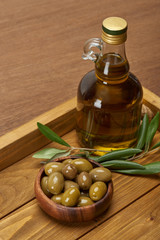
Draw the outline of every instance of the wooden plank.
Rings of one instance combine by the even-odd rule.
[[[1,170],[10,165],[25,157],[35,151],[49,143],[50,141],[43,136],[37,128],[36,122],[40,122],[47,125],[56,132],[60,136],[72,130],[75,126],[75,116],[74,118],[75,110],[75,104],[76,100],[75,98],[43,114],[24,125],[5,135],[0,138],[0,170]]]
[[[59,222],[53,219],[43,212],[39,207],[35,200],[31,203],[27,204],[10,215],[1,220],[0,227],[0,238],[5,239],[37,239],[41,238],[46,239],[50,239],[52,238],[57,240],[60,239],[74,239],[78,238],[94,228],[101,223],[105,221],[110,218],[117,213],[120,217],[119,211],[126,207],[127,205],[132,203],[138,195],[143,195],[144,191],[143,187],[139,183],[140,178],[130,178],[128,177],[129,182],[126,177],[122,180],[120,176],[116,179],[119,180],[115,184],[115,195],[111,206],[108,211],[96,220],[84,223],[67,223]],[[154,194],[150,198],[150,202],[155,202],[155,196],[158,196]],[[153,181],[150,179],[145,185]],[[135,211],[135,207],[132,212],[133,214]],[[99,231],[99,226],[98,229],[96,227],[96,231]],[[126,190],[124,185],[128,186]],[[137,181],[133,183],[134,179]]]
[[[148,239],[152,239],[156,240],[160,239],[160,201],[160,186],[147,194],[143,197],[135,202],[131,205],[123,210],[118,214],[117,214],[107,221],[81,238],[82,240],[87,239],[98,240],[109,239],[114,240],[112,239],[133,240],[137,239],[139,240]]]
[[[36,202],[37,201],[33,201],[33,203],[25,206],[25,209],[23,206],[22,210],[18,210],[18,211],[12,214],[10,218],[6,218],[2,220],[1,219],[0,228],[0,239],[4,240],[9,239],[15,240],[20,239],[30,239],[34,240],[41,239],[54,239],[59,240],[59,239],[63,240],[70,239],[70,240],[75,239],[82,234],[87,231],[88,227],[92,226],[92,224],[96,224],[92,221],[92,222],[78,224],[76,223],[69,224],[65,223],[58,223],[60,222],[54,220],[44,213],[39,207]]]
[[[32,154],[29,156],[5,169],[0,172],[0,218],[24,204],[29,201],[35,197],[34,192],[34,182],[37,174],[39,170],[42,166],[40,163],[41,159],[38,159],[32,158]],[[63,137],[66,141],[73,145],[75,144],[77,147],[76,139],[75,141],[76,137],[75,130],[73,133],[73,131]],[[47,147],[57,147],[58,144],[52,143],[46,146]]]

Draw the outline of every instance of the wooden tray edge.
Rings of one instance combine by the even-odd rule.
[[[0,170],[4,169],[14,163],[27,156],[33,152],[36,151],[50,142],[48,139],[41,134],[37,127],[37,122],[41,122],[43,124],[48,126],[52,129],[59,135],[61,136],[72,130],[75,126],[75,115],[76,97],[70,100],[49,111],[44,113],[45,114],[40,115],[27,123],[0,137]]]
[[[36,122],[40,122],[48,126],[54,130],[57,134],[61,136],[72,130],[75,126],[75,116],[76,96],[74,98],[41,115],[40,115],[27,123],[4,135],[0,139],[0,170],[1,170],[7,167],[41,148],[50,142],[50,141],[45,138],[40,132],[37,128]],[[154,115],[157,111],[160,111],[160,97],[153,93],[149,90],[143,87],[144,98],[143,98],[145,105],[149,107],[153,111]]]
[[[144,104],[150,108],[153,112],[155,115],[159,110],[160,112],[160,97],[155,94],[149,90],[143,87],[143,100]]]

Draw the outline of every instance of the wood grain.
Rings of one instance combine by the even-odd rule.
[[[152,92],[145,88],[143,88],[143,95],[144,93],[143,100],[144,104],[150,108],[153,112],[155,114],[159,111],[160,113],[160,98]],[[159,127],[160,129],[160,126]]]
[[[0,218],[12,211],[21,206],[35,197],[34,190],[34,182],[37,174],[42,165],[40,163],[41,159],[36,159],[32,158],[32,154],[21,160],[0,172]],[[70,144],[78,146],[75,131],[65,135],[64,139],[70,143]],[[59,147],[59,145],[54,143],[49,144],[45,146],[47,147]],[[24,189],[24,186],[28,186],[26,187]]]
[[[150,190],[155,186],[159,185],[159,180],[154,179],[154,177],[149,179],[146,178],[122,176],[115,174],[114,180],[115,190],[113,201],[109,209],[100,217],[96,220],[84,223],[74,223],[66,224],[68,223],[59,222],[53,219],[43,212],[40,208],[35,200],[30,203],[15,211],[1,220],[0,227],[0,237],[3,239],[19,239],[23,238],[28,239],[37,239],[41,238],[46,239],[53,238],[58,240],[61,239],[75,239],[81,236],[86,233],[92,229],[96,228],[99,233],[99,224],[110,218],[117,213],[118,215],[121,210],[134,202],[137,198],[141,197]],[[156,193],[150,196],[150,202],[155,203],[157,194]],[[158,183],[155,185],[156,181]]]
[[[115,239],[124,240],[128,240],[126,239],[132,240],[139,239],[137,240],[149,239],[149,240],[153,239],[157,240],[160,239],[160,234],[159,230],[160,222],[160,186],[148,193],[143,197],[135,202],[130,206],[121,211],[121,215],[120,216],[117,214],[107,221],[100,226],[99,228],[92,231],[81,238],[82,240],[86,239],[90,239],[95,240],[99,239],[101,240],[106,239],[117,240]]]
[[[24,125],[1,137],[0,138],[0,170],[4,169],[5,167],[9,166],[14,163],[42,147],[51,142],[45,137],[41,134],[37,127],[37,122],[41,122],[43,124],[48,126],[60,136],[72,130],[75,126],[75,98],[70,100],[56,108],[45,113]]]
[[[15,240],[20,239],[30,239],[34,240],[41,239],[43,236],[43,239],[52,239],[60,240],[60,239],[64,240],[68,239],[73,240],[80,236],[85,232],[89,229],[88,228],[92,227],[92,224],[96,224],[92,221],[87,223],[75,223],[69,224],[65,223],[61,223],[53,219],[43,212],[35,201],[33,201],[32,204],[26,204],[25,209],[24,207],[21,211],[20,209],[16,212],[9,218],[8,217],[2,220],[1,219],[0,228],[0,239],[5,240],[11,239]]]
[[[131,70],[140,80],[143,85],[158,95],[160,95],[160,86],[159,82],[160,68],[160,49],[159,40],[160,34],[157,24],[160,20],[159,8],[160,4],[159,0],[145,1],[146,0],[123,1],[119,0],[109,1],[103,0],[99,1],[91,0],[86,1],[62,0],[61,1],[55,0],[16,0],[12,1],[8,0],[4,1],[0,0],[0,43],[1,47],[0,64],[0,136],[25,123],[39,115],[55,107],[76,95],[78,85],[83,75],[87,72],[94,68],[94,63],[87,61],[83,61],[81,58],[84,42],[89,38],[101,36],[101,24],[103,19],[109,16],[118,16],[126,18],[128,22],[127,56],[130,63]]]

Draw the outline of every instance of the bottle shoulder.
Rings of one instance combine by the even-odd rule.
[[[142,101],[143,93],[141,84],[137,78],[133,73],[129,73],[127,80],[125,82],[118,84],[108,84],[97,79],[94,69],[93,71],[88,72],[82,79],[79,85],[78,92],[78,99],[83,101],[97,101],[97,99],[101,100],[102,104],[104,105],[109,104],[113,106],[115,104],[127,104],[131,102],[140,102]]]
[[[86,73],[82,79],[81,80],[78,87],[78,98],[84,99],[87,100],[92,99],[96,92],[96,87],[97,79],[95,75],[95,71],[93,70],[89,71],[91,72]]]
[[[95,76],[95,72],[96,71],[92,70],[90,71],[84,75],[79,84],[79,87],[82,93],[85,91],[90,89],[97,81],[96,74]]]

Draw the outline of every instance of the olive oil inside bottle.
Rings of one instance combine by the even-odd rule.
[[[114,81],[126,80],[126,78],[128,74],[129,69],[129,65],[127,60],[122,58],[119,54],[113,53],[107,53],[109,54],[105,54],[101,57],[99,59],[96,63],[95,66],[97,78],[102,81],[112,81],[112,84],[114,84],[113,80]],[[118,83],[117,81],[116,83]]]
[[[136,142],[141,113],[142,93],[142,88],[137,78],[131,73],[129,73],[129,65],[127,59],[122,57],[118,54],[110,52],[99,57],[95,65],[95,72],[94,70],[86,74],[81,81],[78,90],[77,113],[77,132],[81,145],[92,148],[104,150],[125,148],[133,146]]]

